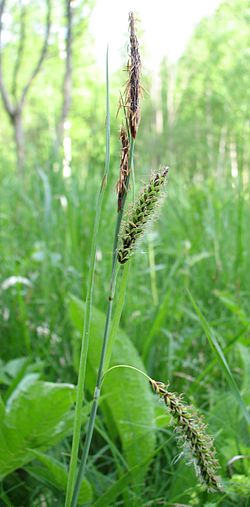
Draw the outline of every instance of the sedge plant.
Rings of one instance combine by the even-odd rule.
[[[80,441],[81,421],[81,413],[83,401],[86,369],[87,362],[92,299],[97,239],[101,213],[103,196],[109,172],[110,129],[109,89],[108,66],[108,54],[106,66],[106,106],[107,116],[106,139],[106,158],[105,171],[102,182],[96,209],[96,215],[92,240],[90,267],[86,303],[86,312],[84,322],[79,367],[76,404],[74,421],[73,440],[67,486],[65,507],[76,506],[81,483],[84,473],[92,437],[100,394],[100,388],[108,341],[114,295],[115,295],[116,281],[119,265],[117,261],[117,250],[120,231],[131,171],[133,168],[134,146],[140,119],[140,107],[139,103],[140,93],[140,74],[141,64],[138,43],[135,31],[135,21],[133,13],[129,14],[130,52],[129,78],[123,103],[123,107],[127,112],[126,116],[127,134],[127,154],[124,160],[124,143],[122,147],[120,177],[117,187],[118,195],[118,208],[113,248],[111,276],[105,327],[104,331],[103,344],[91,413],[78,474],[75,481],[78,454]],[[124,170],[124,162],[126,158],[127,167],[126,174]],[[121,140],[123,144],[123,134]]]
[[[129,13],[129,63],[128,67],[129,77],[120,105],[123,110],[125,118],[125,126],[122,126],[120,132],[121,150],[119,179],[117,185],[117,213],[112,256],[110,285],[108,297],[106,318],[101,353],[91,411],[88,424],[79,468],[76,474],[81,428],[81,413],[83,401],[90,325],[96,249],[96,244],[102,205],[102,200],[109,172],[109,114],[108,73],[107,69],[107,119],[106,160],[105,171],[97,203],[96,216],[93,234],[88,288],[79,369],[72,449],[68,479],[65,507],[76,507],[82,481],[84,476],[94,429],[101,390],[103,377],[108,368],[116,333],[118,328],[125,296],[129,261],[148,224],[155,215],[166,182],[168,171],[167,166],[151,176],[148,184],[142,189],[123,219],[127,195],[130,188],[130,177],[134,170],[134,149],[140,121],[140,101],[141,87],[140,83],[141,63],[138,40],[136,35],[134,13]],[[215,470],[217,465],[212,448],[212,440],[206,434],[204,425],[194,411],[182,403],[181,397],[168,391],[167,386],[148,377],[152,388],[165,402],[194,458],[196,469],[203,481],[211,490],[219,487]],[[121,269],[121,281],[118,294],[116,296],[116,284],[119,271]],[[113,301],[117,297],[117,305],[115,314],[112,320]]]

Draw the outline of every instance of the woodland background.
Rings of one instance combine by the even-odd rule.
[[[250,9],[248,0],[227,0],[211,17],[202,19],[194,31],[183,55],[175,65],[163,60],[154,77],[144,61],[143,32],[140,44],[143,67],[142,117],[136,144],[135,167],[138,189],[151,172],[166,164],[170,167],[167,198],[159,212],[159,219],[150,230],[131,261],[131,273],[114,361],[139,366],[154,378],[167,382],[202,411],[214,437],[224,483],[224,493],[210,495],[202,491],[190,466],[180,457],[168,416],[146,386],[144,393],[137,389],[137,377],[120,369],[111,374],[105,392],[110,394],[101,405],[86,480],[83,485],[81,505],[138,505],[248,506],[250,494],[249,465],[250,444],[244,414],[239,403],[249,404],[250,354],[249,350],[250,240],[249,167],[250,163],[249,122]],[[72,411],[82,323],[80,300],[85,296],[95,204],[105,162],[105,77],[98,68],[93,55],[89,23],[95,1],[64,2],[59,0],[1,1],[0,114],[0,243],[0,321],[1,343],[0,380],[1,395],[0,412],[0,505],[61,506],[63,501],[72,428]],[[120,92],[124,88],[126,57],[125,48],[120,70],[110,75],[111,131],[111,176],[105,198],[99,237],[95,279],[93,336],[101,333],[110,273],[111,252],[116,214],[115,184],[118,178],[120,150],[119,139],[121,112],[117,115]],[[223,351],[238,390],[234,388],[217,359],[191,303],[186,288],[190,291],[207,321],[212,335]],[[98,350],[93,337],[88,370],[85,417],[91,400]]]

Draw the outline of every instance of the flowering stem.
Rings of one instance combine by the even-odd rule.
[[[79,468],[75,486],[72,500],[71,507],[76,507],[77,505],[78,498],[81,485],[84,475],[89,452],[93,434],[97,410],[99,402],[100,395],[100,391],[102,375],[107,343],[112,312],[113,300],[116,282],[116,277],[118,269],[113,268],[112,273],[111,282],[110,286],[109,299],[106,317],[102,350],[101,355],[97,377],[96,385],[94,393],[93,402],[88,426],[84,444],[82,456]]]
[[[110,287],[108,298],[108,303],[102,348],[95,389],[93,398],[93,402],[86,434],[81,460],[75,485],[71,505],[71,507],[76,507],[81,485],[85,472],[86,465],[88,457],[93,434],[100,395],[101,385],[103,373],[109,334],[113,303],[116,286],[116,280],[119,269],[119,265],[117,262],[117,256],[118,254],[117,249],[120,230],[127,194],[125,191],[123,198],[121,208],[118,213],[117,218],[113,248],[112,267]],[[133,166],[134,143],[136,142],[132,138],[129,161],[129,167]],[[130,174],[127,175],[126,188],[128,188]]]
[[[108,56],[108,50],[107,48],[106,61],[106,152],[105,169],[101,184],[96,207],[96,212],[92,240],[90,260],[90,266],[88,278],[84,324],[81,347],[76,398],[76,402],[73,432],[73,438],[70,462],[67,486],[65,507],[69,507],[72,497],[77,465],[77,460],[80,440],[81,426],[81,414],[83,402],[87,359],[89,344],[89,336],[91,316],[92,297],[93,291],[94,273],[98,232],[102,207],[103,198],[107,182],[109,172],[110,152],[110,117],[109,94]]]
[[[119,368],[124,368],[133,370],[139,373],[145,377],[147,378],[147,379],[150,383],[154,382],[154,380],[141,370],[131,365],[122,364],[118,364],[111,367],[104,372],[102,379],[102,383],[104,382],[105,376],[113,370]]]

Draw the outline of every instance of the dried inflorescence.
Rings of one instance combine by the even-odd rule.
[[[189,449],[194,460],[195,468],[198,476],[209,491],[221,489],[218,476],[216,474],[218,466],[218,462],[215,458],[215,453],[213,441],[206,431],[206,426],[203,421],[201,416],[198,415],[194,407],[186,405],[182,402],[182,397],[174,393],[169,392],[166,385],[161,382],[150,380],[150,383],[153,389],[158,395],[162,397],[174,420],[178,432],[183,443],[186,444]]]
[[[121,246],[118,252],[118,260],[122,265],[128,260],[133,250],[136,240],[141,236],[144,231],[145,227],[149,220],[154,214],[159,197],[160,191],[166,179],[169,168],[165,167],[162,173],[158,173],[151,179],[149,184],[142,192],[138,199],[137,203],[134,205],[126,222],[121,237]]]
[[[128,118],[130,130],[132,137],[135,139],[140,120],[140,81],[141,61],[139,51],[139,46],[135,31],[135,21],[134,14],[130,11],[129,18],[130,46],[130,60],[128,65],[129,77],[128,83],[125,91],[126,98],[125,102],[128,109]]]
[[[119,180],[116,187],[118,196],[118,207],[117,211],[119,212],[122,208],[125,193],[127,192],[127,183],[129,172],[129,140],[125,128],[122,126],[120,132],[121,148],[120,171]]]

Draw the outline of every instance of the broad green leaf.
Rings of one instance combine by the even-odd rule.
[[[16,386],[18,382],[19,382],[24,375],[24,373],[29,363],[29,359],[26,357],[21,357],[16,359],[15,359],[8,361],[10,362],[5,363],[2,361],[0,361],[0,383],[4,384],[5,385],[11,385],[13,382],[13,378]]]
[[[125,368],[120,368],[112,371],[106,375],[103,385],[103,395],[102,408],[112,415],[107,419],[110,431],[114,434],[114,428],[118,432],[129,468],[143,462],[153,454],[155,444],[154,423],[154,406],[150,389],[145,378],[138,373]],[[93,307],[90,339],[86,387],[93,393],[100,356],[105,320],[105,315]],[[127,336],[122,330],[118,329],[111,360],[110,366],[122,363],[132,365],[142,370],[144,366],[135,348]],[[72,320],[78,330],[82,330],[82,322],[84,310],[84,304],[72,295],[70,302],[70,312]]]
[[[30,474],[35,476],[43,482],[53,486],[58,490],[64,492],[66,491],[67,479],[68,474],[67,469],[64,465],[52,457],[38,451],[32,451],[34,458],[40,462],[44,467],[38,467],[31,465],[25,468]],[[84,504],[90,502],[92,499],[92,489],[90,483],[85,479],[84,479],[81,486],[79,497],[79,503]]]
[[[4,365],[4,369],[5,373],[9,375],[12,378],[16,378],[19,374],[29,363],[29,358],[25,357],[21,357],[19,358],[18,358],[11,360]]]
[[[168,312],[169,301],[173,298],[171,283],[172,285],[172,279],[179,267],[181,263],[181,259],[178,259],[173,265],[171,269],[165,282],[166,289],[165,291],[165,295],[162,301],[158,307],[157,312],[155,316],[151,327],[145,338],[143,349],[143,359],[146,365],[150,351],[150,350],[154,341],[161,331],[161,328]]]
[[[250,417],[247,410],[244,402],[241,396],[240,392],[232,374],[228,364],[221,348],[218,342],[212,329],[209,325],[193,298],[190,292],[188,290],[188,295],[200,321],[210,345],[214,353],[218,363],[223,373],[234,396],[241,409],[244,416],[248,424],[250,424]]]
[[[75,394],[75,389],[74,385],[44,382],[37,379],[37,374],[29,374],[18,385],[6,403],[5,408],[1,403],[1,411],[3,416],[0,422],[0,478],[2,478],[16,469],[24,465],[33,459],[32,449],[44,450],[60,441],[69,432],[72,422],[72,414],[70,410],[74,402]]]

